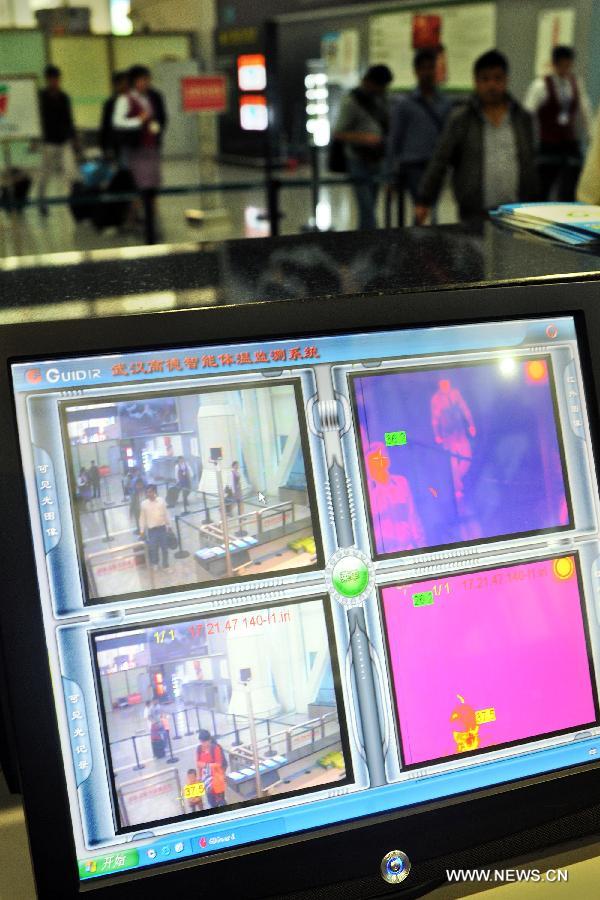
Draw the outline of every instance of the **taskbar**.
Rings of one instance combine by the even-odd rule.
[[[192,828],[139,847],[107,851],[96,857],[79,860],[79,876],[82,881],[170,862],[187,857],[196,857],[262,841],[276,839],[292,834],[413,805],[437,800],[453,795],[482,789],[506,782],[532,777],[552,771],[600,760],[600,735],[593,738],[575,735],[568,743],[435,775],[412,778],[408,780],[375,788],[360,790],[344,795],[286,809],[283,816],[280,810],[258,815],[252,819],[213,827]]]

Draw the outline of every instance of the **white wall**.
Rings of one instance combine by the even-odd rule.
[[[149,0],[131,0],[131,10],[130,17],[133,21],[135,30],[166,31],[190,31],[197,34],[201,71],[212,72],[213,62],[213,36],[217,21],[216,0]],[[217,150],[217,120],[215,115],[205,114],[199,117],[199,139],[202,156],[213,157]]]
[[[109,0],[69,0],[65,3],[61,0],[0,0],[0,26],[34,27],[36,25],[35,10],[54,8],[61,6],[83,6],[91,9],[91,25],[93,32],[104,33],[110,32],[110,23]]]

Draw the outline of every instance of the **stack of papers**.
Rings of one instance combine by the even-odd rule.
[[[577,203],[532,203],[506,204],[491,212],[493,218],[517,230],[538,233],[563,243],[575,246],[589,244],[600,240],[600,206]]]

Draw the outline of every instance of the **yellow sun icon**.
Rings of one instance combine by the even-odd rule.
[[[565,557],[554,560],[553,565],[553,572],[556,577],[561,580],[566,580],[572,577],[575,571],[575,565],[573,557]]]

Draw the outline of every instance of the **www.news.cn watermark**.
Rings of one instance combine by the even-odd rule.
[[[520,868],[520,869],[512,868],[508,869],[456,869],[446,870],[446,877],[449,883],[462,883],[467,882],[495,884],[500,883],[530,882],[535,883],[542,882],[550,884],[567,883],[569,874],[567,869],[549,869],[544,871],[535,868],[531,869]]]

